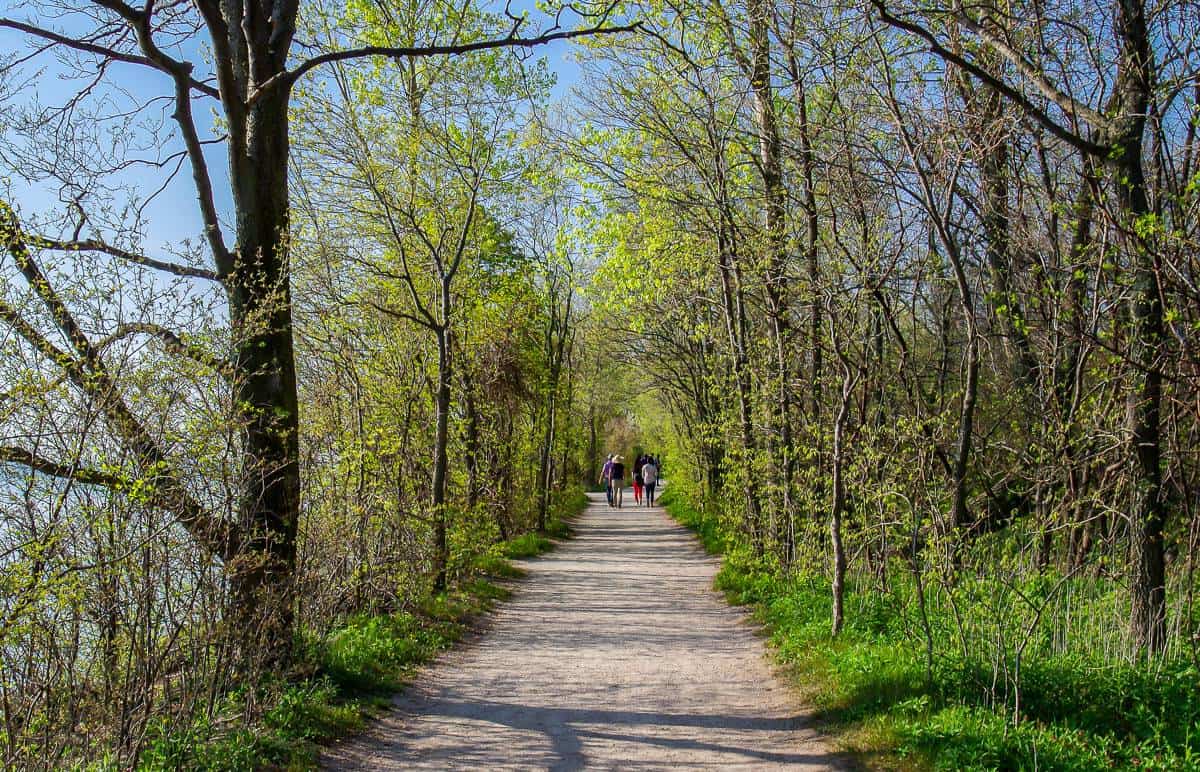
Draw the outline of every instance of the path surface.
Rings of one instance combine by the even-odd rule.
[[[730,608],[710,587],[718,562],[702,553],[692,536],[658,509],[636,508],[628,505],[621,510],[609,509],[600,494],[576,524],[576,537],[542,558],[523,564],[530,576],[518,585],[513,599],[499,607],[485,635],[430,667],[409,690],[395,699],[396,709],[364,734],[327,751],[322,763],[329,769],[632,769],[840,769],[839,760],[806,725],[803,711],[766,662],[764,647],[738,610]]]

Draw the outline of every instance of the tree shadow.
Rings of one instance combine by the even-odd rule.
[[[398,713],[386,722],[397,731],[377,734],[361,746],[355,756],[366,761],[390,758],[401,768],[415,764],[427,764],[442,768],[490,768],[500,762],[493,754],[506,735],[489,732],[484,725],[539,734],[549,742],[531,753],[527,751],[517,760],[521,767],[566,770],[588,767],[586,741],[641,745],[674,751],[719,754],[723,764],[757,763],[808,768],[853,769],[850,759],[842,754],[789,749],[767,733],[792,732],[809,729],[810,723],[804,716],[760,717],[711,713],[684,713],[534,706],[513,702],[469,698],[450,690],[431,694],[416,694],[397,697]],[[438,734],[438,747],[431,749],[418,747],[421,736],[405,727],[408,718],[445,718],[464,731],[446,731]],[[635,754],[621,761],[621,769],[663,768],[662,753],[648,753],[643,761]],[[706,730],[695,737],[668,736],[655,732],[656,728],[685,727]],[[683,767],[695,764],[679,759]],[[705,739],[712,734],[721,740]],[[518,749],[505,747],[511,753]]]

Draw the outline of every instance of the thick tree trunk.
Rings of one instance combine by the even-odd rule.
[[[298,404],[287,244],[288,216],[288,90],[275,88],[246,111],[242,125],[230,133],[231,180],[236,214],[237,247],[233,267],[225,281],[237,351],[235,393],[243,428],[243,464],[237,515],[245,535],[237,557],[227,563],[232,594],[232,629],[269,662],[286,660],[291,642],[295,599],[293,583],[300,496]]]
[[[1141,231],[1142,220],[1150,213],[1143,170],[1142,143],[1152,86],[1151,53],[1144,6],[1140,0],[1119,0],[1114,28],[1122,49],[1113,94],[1116,110],[1113,150],[1109,158],[1125,221],[1121,223],[1130,252],[1132,269],[1130,356],[1132,364],[1127,402],[1127,417],[1133,467],[1131,533],[1133,556],[1131,632],[1136,647],[1144,654],[1159,654],[1166,646],[1165,530],[1166,510],[1162,487],[1160,412],[1162,385],[1159,357],[1164,332],[1163,311],[1158,285],[1159,257],[1152,242]]]
[[[1158,290],[1158,256],[1152,244],[1147,244],[1139,232],[1141,220],[1149,213],[1141,153],[1151,88],[1151,55],[1144,8],[1139,0],[1121,0],[1118,4],[1116,31],[1122,42],[1121,71],[1118,75],[1115,95],[1120,101],[1120,130],[1113,155],[1118,198],[1129,220],[1122,222],[1133,258],[1133,291],[1128,302],[1133,328],[1128,344],[1133,366],[1128,401],[1129,438],[1134,460],[1133,506],[1130,512],[1130,536],[1133,540],[1134,568],[1130,589],[1134,597],[1130,626],[1136,646],[1144,653],[1160,653],[1166,645],[1166,563],[1163,540],[1167,511],[1163,496],[1162,451],[1160,447],[1159,409],[1162,404],[1163,376],[1159,368],[1159,351],[1163,341],[1163,305]]]

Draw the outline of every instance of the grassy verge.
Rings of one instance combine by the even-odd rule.
[[[923,648],[902,618],[891,595],[848,587],[846,629],[835,639],[829,635],[829,583],[818,577],[784,577],[760,566],[725,540],[717,519],[670,495],[664,505],[678,521],[696,531],[708,550],[726,554],[716,584],[733,603],[752,605],[781,661],[786,664],[826,730],[845,749],[855,753],[867,767],[885,769],[1009,770],[1200,769],[1200,673],[1188,662],[1169,662],[1152,669],[1081,656],[1038,656],[1024,663],[1019,707],[989,698],[987,686],[997,678],[990,664],[966,654],[939,655],[928,670]],[[935,630],[954,621],[934,616]]]
[[[193,721],[185,730],[151,727],[137,766],[143,770],[305,770],[315,768],[320,745],[359,730],[390,701],[390,696],[403,688],[418,667],[463,638],[477,617],[509,597],[510,591],[495,581],[520,577],[524,572],[508,561],[540,555],[555,546],[549,537],[564,538],[570,534],[569,521],[588,505],[584,493],[570,491],[557,500],[545,534],[529,533],[495,545],[477,561],[472,576],[445,593],[429,597],[413,609],[385,615],[351,617],[329,635],[302,639],[296,671],[311,675],[271,681],[227,695],[209,719]],[[244,715],[260,714],[262,718],[245,727]],[[111,766],[101,761],[96,768],[105,769]]]

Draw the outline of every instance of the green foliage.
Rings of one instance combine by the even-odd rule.
[[[553,539],[569,538],[571,532],[569,520],[581,513],[588,503],[587,496],[580,487],[563,492],[557,492],[552,503],[553,512],[547,517],[547,526],[544,533],[532,532],[516,537],[500,545],[503,557],[509,559],[526,559],[552,550],[555,545]]]
[[[994,684],[1005,679],[978,653],[939,655],[927,676],[923,643],[902,605],[915,593],[908,576],[892,575],[890,592],[854,583],[848,588],[846,626],[836,639],[829,632],[830,586],[819,574],[789,575],[765,567],[739,546],[731,546],[714,517],[705,517],[683,497],[669,496],[665,504],[676,519],[696,531],[706,545],[723,545],[727,551],[715,584],[735,604],[750,604],[770,632],[771,642],[825,722],[851,749],[872,754],[884,752],[945,770],[1028,769],[1088,770],[1102,768],[1184,769],[1200,762],[1200,673],[1193,664],[1179,660],[1154,668],[1105,660],[1100,654],[1040,652],[1020,663],[1009,661],[1004,666],[1021,669],[1019,700],[999,698]],[[934,592],[928,594],[934,638],[952,639],[956,615],[934,605]],[[960,622],[991,613],[985,603],[959,604]]]

